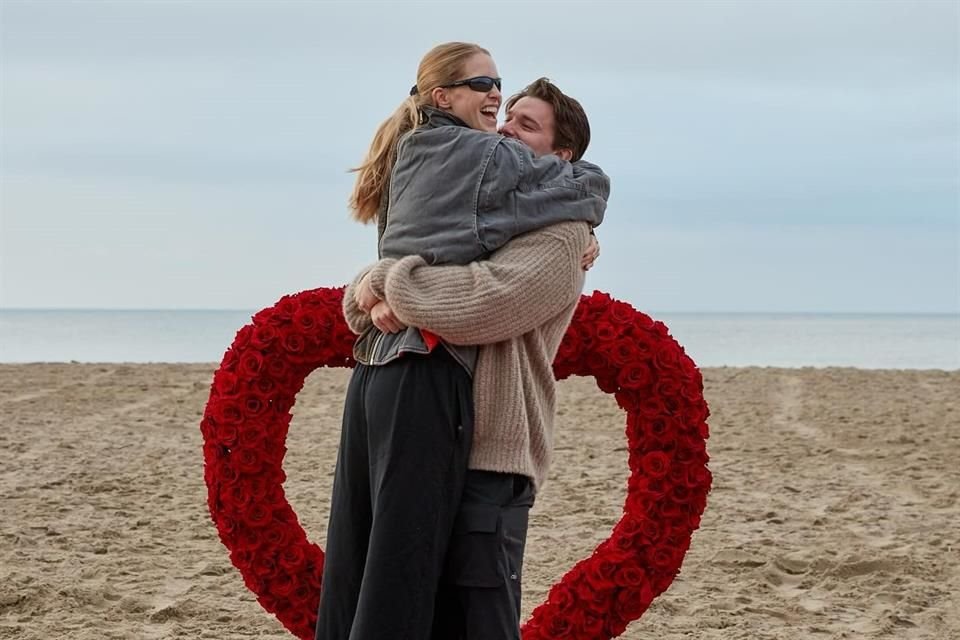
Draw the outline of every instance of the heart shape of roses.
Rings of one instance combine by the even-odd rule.
[[[582,297],[553,365],[557,380],[573,375],[593,376],[602,391],[613,394],[626,415],[629,477],[623,515],[607,539],[560,578],[523,627],[523,640],[604,640],[621,635],[673,581],[699,523],[711,483],[706,447],[708,411],[700,371],[663,324],[600,291]],[[201,424],[209,510],[220,537],[246,584],[264,608],[300,639],[313,639],[324,557],[321,547],[309,541],[283,491],[285,442],[296,396],[308,375],[318,367],[353,367],[352,348],[355,339],[341,314],[342,288],[320,288],[287,296],[253,316],[251,323],[240,329],[215,374]]]

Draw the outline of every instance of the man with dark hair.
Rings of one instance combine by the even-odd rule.
[[[520,640],[521,580],[529,512],[538,489],[546,479],[552,451],[556,393],[551,364],[583,290],[584,273],[600,252],[587,224],[581,222],[562,222],[516,236],[485,259],[466,265],[430,265],[418,255],[382,260],[371,271],[366,286],[361,275],[345,292],[344,312],[352,327],[366,321],[387,332],[408,326],[424,329],[455,345],[480,345],[473,377],[474,408],[472,444],[461,499],[445,559],[436,604],[432,640]],[[509,100],[502,135],[523,141],[538,156],[554,154],[569,161],[580,160],[590,140],[589,124],[581,105],[542,77]]]
[[[577,100],[562,93],[558,87],[545,78],[540,78],[509,99],[506,104],[506,121],[500,130],[502,135],[519,139],[529,146],[538,156],[553,153],[568,161],[576,161],[582,158],[590,142],[590,126],[585,112]]]

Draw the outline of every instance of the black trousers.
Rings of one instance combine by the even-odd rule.
[[[520,640],[521,583],[523,558],[527,533],[529,511],[535,499],[530,478],[520,475],[469,470],[441,578],[432,640]]]
[[[385,366],[356,366],[348,387],[335,474],[315,640],[426,640],[431,635],[438,585],[461,496],[473,429],[472,381],[468,374],[442,347],[427,356],[406,355]]]

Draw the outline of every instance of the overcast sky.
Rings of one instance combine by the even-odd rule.
[[[425,51],[448,39],[475,41],[492,51],[508,94],[543,74],[583,102],[591,121],[594,139],[587,155],[612,176],[612,196],[599,236],[603,255],[586,283],[649,311],[960,312],[960,59],[957,3],[949,1],[589,2],[294,2],[229,0],[76,2],[2,0],[0,59],[0,308],[263,308],[287,292],[341,284],[375,258],[375,228],[351,222],[345,206],[354,177],[346,171],[363,157],[375,127],[404,100]]]

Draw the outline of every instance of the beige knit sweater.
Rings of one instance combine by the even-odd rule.
[[[371,325],[369,317],[358,309],[353,299],[353,290],[369,270],[372,290],[389,304],[398,318],[407,325],[427,329],[452,344],[481,345],[474,377],[475,425],[469,468],[529,475],[538,489],[546,478],[552,452],[555,409],[555,383],[551,365],[578,302],[585,280],[580,260],[589,243],[589,225],[581,222],[566,222],[518,236],[486,260],[464,265],[428,266],[420,256],[408,256],[398,260],[385,259],[360,273],[344,294],[344,314],[353,332],[360,333]]]

